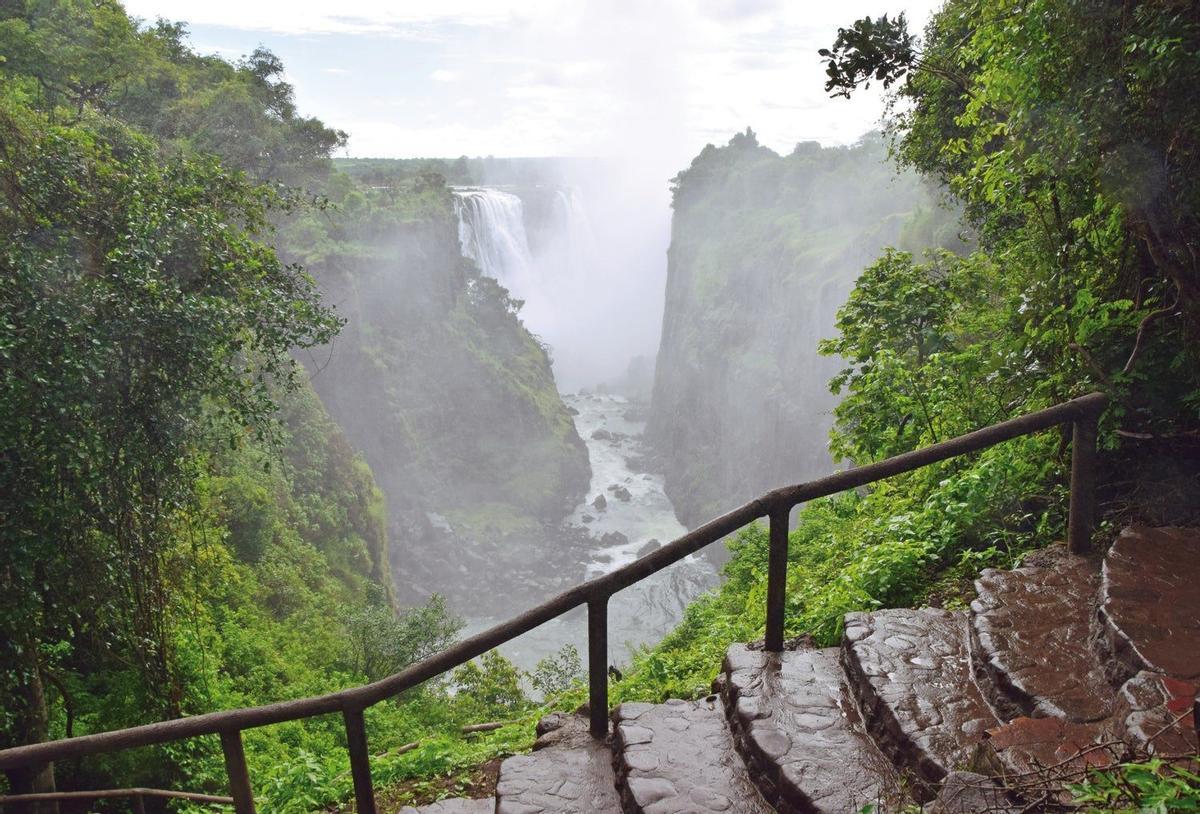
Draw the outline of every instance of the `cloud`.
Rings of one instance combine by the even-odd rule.
[[[237,57],[262,43],[285,59],[302,110],[350,132],[350,152],[397,155],[599,155],[638,153],[657,156],[646,173],[669,177],[708,141],[722,142],[749,123],[769,147],[787,153],[798,139],[816,138],[826,144],[851,142],[878,123],[881,107],[875,87],[850,101],[829,99],[823,90],[825,75],[816,50],[831,43],[838,26],[885,9],[877,0],[845,0],[837,4],[789,3],[778,0],[524,0],[408,0],[401,4],[371,0],[342,0],[336,5],[296,0],[126,0],[132,14],[189,21],[198,40],[222,42],[221,55]],[[937,0],[910,0],[901,3],[916,27],[927,18]],[[334,81],[351,72],[355,83]]]

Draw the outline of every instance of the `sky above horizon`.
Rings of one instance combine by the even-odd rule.
[[[814,140],[827,144],[849,144],[877,125],[883,106],[875,88],[850,100],[830,99],[823,90],[824,68],[816,50],[833,42],[837,28],[868,14],[907,12],[913,29],[923,27],[937,0],[910,0],[893,5],[877,0],[851,0],[838,4],[760,0],[689,0],[578,2],[479,0],[406,0],[401,4],[362,0],[335,3],[214,0],[125,0],[130,13],[149,21],[159,17],[187,23],[195,49],[235,60],[262,44],[283,58],[300,110],[350,134],[346,155],[359,157],[552,156],[623,156],[641,153],[682,168],[706,143],[725,143],[733,133],[751,126],[765,145],[786,153],[799,141]]]

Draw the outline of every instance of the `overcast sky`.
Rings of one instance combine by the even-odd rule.
[[[617,155],[644,150],[682,167],[707,142],[725,143],[733,132],[751,125],[768,147],[787,152],[798,140],[850,143],[877,123],[882,105],[872,92],[849,101],[828,99],[823,90],[823,67],[815,50],[832,43],[837,27],[864,15],[905,10],[918,28],[928,17],[936,0],[846,0],[840,3],[773,0],[673,0],[570,2],[486,0],[334,0],[125,0],[130,13],[148,20],[158,17],[188,22],[195,48],[235,59],[262,43],[284,59],[302,111],[350,133],[348,156],[474,156]]]

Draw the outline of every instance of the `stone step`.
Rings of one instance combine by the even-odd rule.
[[[846,614],[841,661],[872,737],[892,762],[914,774],[913,792],[924,801],[934,796],[937,784],[952,770],[977,768],[987,730],[1001,723],[972,679],[968,643],[968,621],[966,613],[924,608]]]
[[[493,814],[496,807],[496,802],[494,798],[452,798],[418,807],[405,807],[399,810],[399,814]]]
[[[837,649],[792,649],[776,655],[739,644],[728,648],[720,683],[729,721],[738,747],[761,794],[781,812],[856,813],[869,804],[875,814],[899,811],[912,800],[905,795],[897,772],[866,735],[853,702],[846,689]]]
[[[621,811],[609,745],[590,736],[586,717],[561,713],[548,716],[538,723],[539,736],[532,753],[508,758],[500,766],[496,792],[495,814],[615,814]]]
[[[1123,738],[1138,750],[1154,755],[1200,754],[1200,730],[1194,718],[1194,702],[1200,695],[1200,680],[1185,680],[1145,671],[1139,673],[1123,685],[1120,692],[1119,731]]]
[[[1073,722],[1099,721],[1112,715],[1117,705],[1116,689],[1107,679],[1091,640],[1092,621],[1100,578],[1098,561],[1072,555],[1063,546],[1056,546],[1033,554],[1021,567],[1008,571],[986,569],[975,582],[977,597],[971,604],[972,655],[979,684],[1001,718],[1054,716]]]
[[[1116,686],[1144,670],[1180,679],[1200,679],[1200,588],[1200,529],[1135,527],[1124,529],[1105,558],[1100,594],[1100,618],[1103,625],[1104,641],[1114,668],[1109,677]]]
[[[719,700],[715,695],[701,701],[670,700],[663,704],[625,703],[613,710],[615,762],[623,809],[631,814],[673,814],[713,812],[732,814],[763,814],[772,810],[760,796],[737,752]]]

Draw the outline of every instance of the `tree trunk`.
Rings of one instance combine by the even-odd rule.
[[[17,717],[16,728],[22,743],[43,742],[49,738],[49,716],[43,681],[36,657],[37,650],[35,642],[27,641],[21,650],[27,662],[24,673],[27,679],[24,685],[17,689]],[[52,792],[56,791],[53,763],[40,766],[26,767],[6,771],[11,792],[15,794]],[[54,802],[7,804],[5,810],[14,814],[58,814],[58,804]]]

